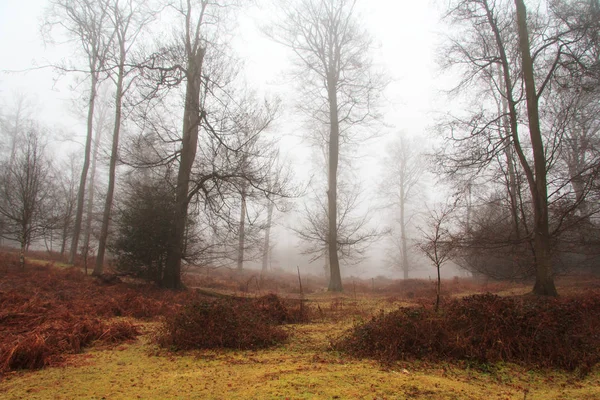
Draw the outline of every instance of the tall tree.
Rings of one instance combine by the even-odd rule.
[[[208,131],[212,131],[213,127],[207,122],[207,112],[204,102],[207,94],[203,92],[203,84],[215,84],[223,73],[228,70],[227,65],[221,65],[221,71],[212,71],[216,75],[208,78],[205,69],[205,62],[209,53],[218,47],[220,34],[226,36],[222,31],[228,11],[237,4],[237,0],[221,1],[199,0],[187,0],[173,6],[183,21],[183,30],[180,37],[181,41],[176,47],[180,48],[185,64],[177,67],[182,73],[186,84],[183,117],[183,129],[180,148],[178,152],[179,167],[176,184],[173,233],[169,244],[162,285],[169,288],[181,288],[181,264],[188,211],[188,206],[192,197],[200,191],[202,184],[193,184],[191,177],[193,165],[196,157],[200,127],[204,122]],[[203,183],[215,177],[210,174],[200,179]]]
[[[134,81],[131,77],[126,81],[135,69],[126,67],[128,60],[128,56],[145,26],[152,20],[153,14],[144,8],[142,2],[134,0],[108,0],[105,6],[109,15],[115,38],[114,42],[115,46],[114,56],[110,58],[114,63],[115,71],[109,75],[115,84],[115,113],[111,152],[109,167],[109,178],[101,229],[95,266],[93,275],[102,275],[113,199],[116,175],[116,165],[119,154],[119,140],[123,117],[122,112],[124,96]]]
[[[88,98],[87,127],[84,158],[78,190],[76,214],[70,253],[69,262],[73,264],[77,255],[83,217],[85,193],[90,160],[91,148],[93,137],[93,126],[94,110],[99,84],[105,71],[107,58],[113,38],[112,31],[106,29],[110,19],[104,3],[93,0],[52,0],[46,18],[46,24],[50,29],[55,26],[59,26],[63,28],[71,40],[79,44],[82,51],[87,60],[87,68],[85,72],[89,75],[90,82]]]
[[[91,166],[89,182],[89,188],[87,193],[86,217],[85,221],[83,249],[82,253],[84,258],[84,265],[87,274],[87,257],[90,255],[92,234],[94,215],[94,210],[96,190],[96,180],[98,161],[98,156],[102,143],[104,131],[108,129],[110,124],[109,117],[109,107],[108,103],[104,101],[100,101],[96,106],[95,122],[93,148],[91,158]]]
[[[300,0],[296,1],[286,1],[281,5],[284,15],[280,22],[274,24],[266,30],[268,35],[293,50],[297,58],[299,70],[297,76],[302,77],[302,90],[304,97],[300,108],[318,125],[329,127],[324,145],[327,147],[328,171],[327,210],[328,228],[327,232],[330,273],[329,291],[342,291],[342,284],[338,250],[338,171],[340,152],[340,145],[357,139],[356,134],[352,128],[372,121],[375,102],[384,85],[383,79],[373,73],[372,62],[369,56],[371,41],[368,35],[359,25],[355,8],[355,0]]]
[[[523,0],[515,0],[521,57],[523,78],[525,85],[529,133],[533,154],[533,177],[529,177],[530,181],[530,189],[533,201],[534,217],[534,243],[536,262],[536,282],[533,290],[535,294],[542,295],[557,296],[553,275],[551,253],[551,241],[548,216],[547,161],[540,126],[539,103],[539,97],[543,88],[537,89],[534,73],[534,64],[531,54],[526,8]],[[528,176],[532,174],[529,170]]]
[[[412,216],[409,214],[408,203],[417,196],[418,185],[424,172],[423,162],[413,143],[401,133],[396,139],[388,148],[388,153],[384,160],[385,166],[384,179],[381,183],[381,192],[387,197],[386,202],[392,200],[390,207],[398,211],[399,215],[398,222],[400,229],[400,266],[403,272],[403,278],[407,280],[409,275],[408,238],[408,226]]]
[[[462,27],[460,37],[452,38],[446,60],[449,65],[459,66],[464,73],[464,79],[456,89],[461,93],[471,89],[479,90],[478,105],[472,104],[473,109],[470,117],[457,117],[453,123],[447,126],[446,133],[456,152],[445,160],[454,165],[453,173],[466,168],[479,173],[487,168],[491,161],[506,158],[503,169],[508,172],[507,187],[511,200],[513,218],[516,233],[513,238],[520,240],[520,226],[525,230],[525,240],[530,245],[535,267],[536,283],[532,291],[539,295],[556,295],[552,267],[552,251],[549,212],[549,203],[560,200],[560,188],[555,187],[549,192],[548,173],[561,146],[562,138],[561,132],[551,128],[542,133],[540,103],[561,83],[559,77],[567,75],[573,58],[569,49],[576,48],[586,35],[574,35],[571,28],[564,29],[552,13],[539,11],[528,19],[524,1],[459,0],[451,2],[447,16],[454,24]],[[515,188],[515,180],[522,173],[528,186],[533,217],[528,227],[525,209],[521,209],[522,218],[516,218],[515,198],[521,195]],[[513,150],[520,172],[510,171]],[[523,123],[523,114],[527,115],[527,127]],[[494,99],[495,105],[488,103],[489,99]]]

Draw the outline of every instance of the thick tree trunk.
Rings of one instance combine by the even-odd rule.
[[[91,147],[93,128],[93,119],[96,96],[97,92],[98,78],[96,70],[91,72],[91,89],[88,109],[87,124],[87,131],[84,156],[84,160],[78,192],[77,201],[76,215],[69,259],[69,264],[74,264],[77,253],[82,222],[86,183],[90,160]]]
[[[118,72],[117,83],[117,87],[115,99],[115,117],[110,161],[109,166],[109,177],[101,230],[100,235],[96,260],[93,272],[94,277],[103,274],[104,259],[108,234],[114,192],[116,171],[116,164],[118,157],[118,150],[122,116],[123,83],[125,70],[124,71],[125,52],[121,44],[120,64]]]
[[[265,231],[265,235],[263,248],[262,267],[262,271],[263,273],[267,271],[270,257],[270,233],[272,222],[272,217],[274,209],[274,203],[269,201],[268,207],[267,222]]]
[[[554,282],[551,257],[551,246],[548,215],[547,179],[546,162],[539,120],[538,97],[536,90],[533,63],[531,56],[526,17],[526,9],[523,0],[515,0],[522,61],[523,76],[525,84],[529,129],[534,161],[535,185],[532,189],[532,196],[534,212],[534,242],[536,269],[536,280],[533,293],[537,295],[557,296],[557,291]]]
[[[337,90],[335,80],[330,78],[328,84],[328,90],[330,113],[330,137],[329,144],[328,183],[328,247],[330,266],[330,280],[328,290],[338,292],[343,291],[337,247],[337,174],[339,154],[339,126],[337,96]]]
[[[163,287],[174,289],[181,289],[181,265],[182,253],[189,200],[189,183],[192,166],[196,155],[198,141],[199,127],[202,118],[200,104],[201,73],[205,49],[198,47],[188,60],[186,75],[187,75],[186,96],[184,111],[183,134],[179,169],[177,180],[173,230],[170,240],[162,283]]]
[[[237,267],[240,272],[243,268],[244,258],[245,234],[245,230],[246,208],[246,188],[244,184],[241,193],[241,206],[239,226],[238,241]]]

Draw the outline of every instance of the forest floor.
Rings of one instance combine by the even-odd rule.
[[[417,290],[393,293],[391,288],[378,290],[375,281],[355,282],[346,283],[347,291],[342,294],[321,292],[303,293],[313,311],[312,322],[284,326],[291,336],[286,343],[272,348],[248,351],[224,350],[200,350],[172,352],[158,346],[153,339],[161,319],[139,319],[128,316],[105,318],[111,321],[127,321],[136,325],[141,333],[137,338],[116,344],[98,342],[79,353],[66,356],[56,365],[37,370],[15,370],[0,375],[0,399],[272,399],[526,399],[600,399],[600,370],[598,366],[584,377],[562,371],[530,369],[512,364],[496,364],[483,367],[465,364],[417,362],[402,362],[385,365],[373,360],[359,360],[331,350],[330,343],[355,324],[365,320],[380,310],[392,310],[400,306],[430,302],[431,298],[419,295]],[[527,292],[526,286],[504,284],[480,286],[455,280],[445,282],[448,287],[456,286],[446,295],[457,296],[491,290],[503,294],[518,294]],[[567,292],[576,290],[576,279],[558,280],[559,291]],[[237,281],[234,286],[244,285],[248,280],[248,275]],[[218,277],[225,282],[229,278],[222,274]],[[6,278],[0,270],[0,284]],[[7,291],[0,286],[0,297]],[[305,291],[311,291],[310,281]]]

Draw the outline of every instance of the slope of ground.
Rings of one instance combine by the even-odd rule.
[[[40,280],[19,276],[20,282],[38,298],[64,299],[103,321],[113,321],[116,313],[124,316],[139,328],[140,337],[123,343],[83,348],[80,354],[65,354],[58,365],[34,371],[12,371],[0,378],[0,399],[71,399],[75,398],[108,399],[241,399],[252,398],[329,399],[333,398],[398,399],[600,399],[600,369],[596,368],[583,378],[577,375],[549,370],[532,370],[510,364],[501,364],[475,367],[467,364],[400,362],[383,365],[375,361],[355,359],[331,350],[331,343],[355,324],[366,320],[380,309],[388,311],[413,303],[425,308],[432,304],[431,282],[399,282],[351,281],[346,283],[346,294],[335,294],[313,291],[304,294],[312,308],[313,322],[284,326],[290,335],[288,342],[273,348],[250,351],[216,350],[196,350],[174,353],[158,347],[154,338],[160,324],[160,315],[176,312],[191,294],[166,292],[147,286],[136,287],[120,284],[109,286],[100,285],[90,278],[65,279],[51,271],[48,276]],[[470,294],[487,290],[471,282],[457,280],[445,282],[445,296],[459,296],[461,291]],[[512,294],[524,292],[526,287],[503,284],[488,284],[487,289]],[[558,281],[559,291],[575,291],[581,280],[570,278]],[[249,279],[247,275],[230,283],[220,276],[223,292],[231,292],[236,285]],[[7,296],[10,279],[0,270],[0,296]],[[292,277],[271,278],[280,287],[294,288]],[[250,295],[265,294],[265,289],[253,284],[256,289],[247,289]],[[586,278],[586,287],[594,287],[598,281]]]

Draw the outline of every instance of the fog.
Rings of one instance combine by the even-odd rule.
[[[576,185],[583,171],[595,170],[596,153],[589,147],[580,151],[585,162],[575,174],[560,140],[568,136],[572,113],[566,111],[568,90],[559,69],[575,74],[566,64],[552,63],[551,39],[535,35],[530,47],[542,54],[532,62],[536,69],[542,132],[537,140],[524,84],[507,85],[507,76],[525,80],[513,24],[496,36],[486,32],[478,36],[486,46],[476,43],[480,15],[458,6],[453,12],[436,2],[261,1],[216,8],[205,2],[207,13],[175,3],[163,8],[160,2],[128,2],[132,16],[128,42],[118,51],[116,34],[106,33],[108,61],[98,69],[98,96],[93,118],[86,122],[90,101],[90,63],[65,13],[69,5],[87,2],[33,0],[0,3],[0,111],[3,155],[13,167],[25,130],[34,131],[46,155],[54,202],[46,207],[58,213],[29,232],[30,239],[20,241],[17,231],[4,230],[4,244],[63,252],[72,244],[71,256],[108,251],[111,259],[119,260],[121,237],[133,236],[131,218],[156,221],[139,231],[164,229],[157,211],[165,197],[174,196],[167,214],[180,221],[163,233],[168,263],[183,259],[212,267],[271,269],[358,277],[435,278],[439,266],[443,277],[466,276],[483,268],[482,254],[492,248],[499,264],[513,263],[509,273],[522,278],[534,276],[526,246],[537,250],[551,235],[583,215],[595,230],[595,207],[579,205],[595,200],[595,176],[585,175],[585,184]],[[536,200],[543,197],[554,213],[541,231]],[[505,62],[499,63],[496,50],[483,54],[500,35],[506,41]],[[551,21],[560,11],[535,1],[540,19]],[[80,188],[79,176],[89,163],[96,172],[87,174],[95,191]],[[596,85],[586,99],[577,97],[577,111],[598,100]],[[598,134],[598,121],[585,111],[589,138]],[[328,35],[344,44],[320,49],[317,41]],[[90,238],[80,250],[78,231],[87,225]],[[114,18],[106,17],[117,29],[124,12],[115,5]],[[162,199],[141,197],[147,184],[150,195],[169,187]],[[553,264],[572,267],[570,258],[556,254]],[[183,24],[182,14],[198,20],[198,29]],[[145,203],[157,213],[138,215]],[[311,18],[321,22],[303,28],[300,22]],[[481,67],[471,54],[491,62]],[[59,189],[71,196],[71,204],[58,194]],[[592,67],[587,88],[596,78]],[[576,55],[588,61],[585,49]],[[539,241],[535,232],[548,232]]]

